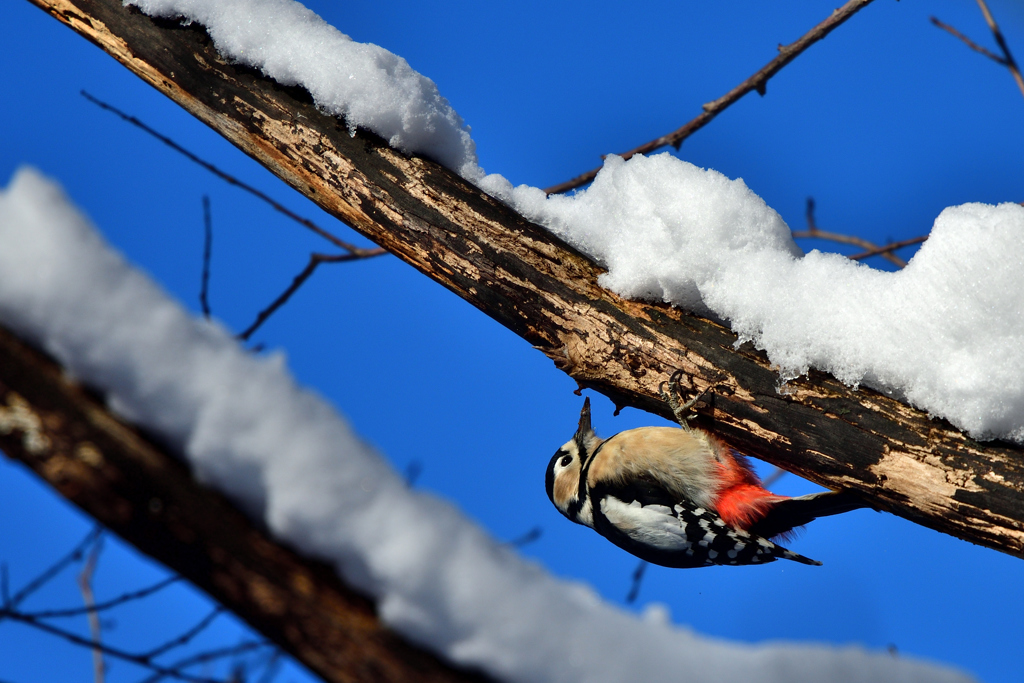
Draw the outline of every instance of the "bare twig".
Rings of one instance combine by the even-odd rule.
[[[356,255],[362,255],[376,249],[365,249],[344,241],[317,225],[312,221],[296,214],[261,191],[225,172],[186,149],[170,138],[158,132],[136,118],[101,100],[82,90],[82,96],[106,111],[110,111],[125,121],[139,128],[225,181],[249,193],[265,202],[276,210],[312,231],[341,249]]]
[[[1001,65],[1006,67],[1006,63],[1004,59],[984,47],[979,45],[953,27],[933,16],[929,19],[935,26],[948,32],[962,41],[970,48],[991,59]]]
[[[99,612],[151,595],[180,580],[180,577],[170,577],[150,586],[100,603],[96,602],[92,584],[102,546],[102,527],[97,526],[70,552],[42,573],[12,598],[6,598],[0,610],[0,620],[9,619],[62,638],[73,644],[89,648],[93,652],[94,683],[103,683],[105,676],[104,655],[146,668],[160,678],[171,678],[199,683],[224,683],[218,680],[186,673],[183,669],[193,661],[210,661],[220,656],[222,652],[241,652],[252,648],[249,644],[224,650],[208,651],[182,660],[183,664],[167,667],[155,660],[172,649],[188,644],[205,629],[225,609],[219,606],[187,631],[159,646],[143,653],[134,653],[102,643]],[[21,612],[16,606],[52,579],[71,563],[81,560],[87,549],[89,553],[77,580],[85,604],[83,608]],[[86,638],[47,622],[46,619],[77,616],[88,615],[91,637]]]
[[[631,588],[625,599],[627,604],[632,604],[637,600],[641,586],[648,564],[645,560],[641,560],[634,571],[632,578]]]
[[[206,319],[210,319],[211,313],[208,298],[210,267],[212,248],[212,223],[209,197],[205,194],[202,198],[204,218],[204,242],[203,261],[201,281],[200,301],[203,314]]]
[[[190,629],[179,636],[139,656],[143,659],[151,660],[173,649],[187,644],[204,630],[221,614],[226,610],[218,604],[214,609]]]
[[[98,613],[95,607],[95,600],[91,583],[102,547],[102,535],[94,545],[78,578],[78,585],[83,597],[88,616],[92,644],[94,683],[103,683],[105,669],[102,649],[99,647],[101,643],[101,628]]]
[[[969,47],[1007,68],[1011,73],[1020,91],[1024,96],[1024,77],[1022,77],[1021,71],[1010,50],[1001,30],[984,0],[977,0],[978,5],[993,36],[1002,53],[1002,57],[979,45],[954,28],[942,22],[935,17],[931,17],[931,22],[936,26],[948,32],[961,40]]]
[[[762,486],[767,489],[784,476],[788,472],[780,467],[775,467],[773,471],[766,477],[762,481]]]
[[[815,203],[813,197],[808,197],[807,202],[806,214],[808,229],[804,231],[792,231],[792,237],[797,238],[808,238],[823,239],[839,243],[855,245],[865,250],[864,252],[848,257],[852,260],[858,260],[876,255],[881,255],[899,268],[905,267],[908,263],[891,252],[896,249],[923,241],[928,237],[924,236],[880,246],[857,236],[820,230],[816,223],[814,211]]]
[[[81,95],[102,109],[112,112],[123,120],[139,128],[227,182],[246,191],[265,202],[276,210],[302,225],[346,252],[345,254],[332,256],[320,254],[312,254],[308,265],[294,280],[292,284],[270,306],[259,313],[255,322],[237,337],[245,341],[279,308],[284,304],[313,273],[320,263],[332,263],[369,258],[386,254],[386,250],[379,247],[363,248],[342,240],[309,220],[296,214],[262,192],[220,169],[134,117],[82,90]],[[205,318],[210,318],[210,309],[208,301],[208,286],[212,239],[212,230],[209,197],[203,196],[205,241],[200,302]]]
[[[66,630],[52,625],[11,609],[5,608],[0,611],[0,616],[22,623],[40,630],[62,638],[74,644],[90,648],[98,648],[105,654],[116,659],[133,663],[147,668],[161,676],[198,683],[223,683],[219,680],[192,675],[182,671],[182,667],[169,668],[151,661],[145,657],[122,650],[103,643],[97,643]]]
[[[678,149],[683,141],[749,92],[756,91],[763,96],[769,79],[813,44],[820,40],[874,0],[849,0],[843,6],[833,11],[832,15],[817,25],[792,44],[778,47],[779,55],[759,70],[723,96],[702,106],[703,112],[680,128],[676,130],[619,155],[626,159],[638,154],[646,154],[662,147],[670,145]],[[547,194],[563,193],[591,182],[600,171],[600,166],[570,180],[546,189]]]
[[[223,607],[218,606],[186,632],[147,652],[133,653],[104,644],[100,639],[99,612],[152,594],[181,579],[177,577],[171,577],[143,589],[123,594],[117,598],[100,603],[96,603],[90,586],[101,545],[96,542],[77,581],[87,604],[85,608],[40,611],[32,613],[21,612],[9,607],[0,608],[0,620],[7,618],[63,638],[74,644],[88,647],[94,652],[94,670],[97,683],[102,683],[104,670],[102,654],[149,669],[152,675],[148,680],[160,680],[171,678],[199,683],[227,683],[222,680],[187,674],[185,668],[269,646],[266,641],[246,641],[235,646],[213,649],[186,657],[169,666],[159,664],[156,659],[173,649],[187,644],[207,628],[218,615],[225,611]],[[91,639],[87,639],[43,621],[48,618],[76,616],[87,613],[90,619]],[[275,658],[271,657],[267,666],[271,666]]]
[[[69,565],[80,560],[87,548],[94,544],[103,532],[103,528],[97,524],[75,548],[38,576],[10,599],[5,601],[3,610],[0,610],[0,621],[28,597],[47,583]]]
[[[421,475],[423,470],[423,462],[415,458],[408,463],[405,469],[404,476],[405,482],[408,488],[413,488]]]
[[[928,236],[924,235],[890,243],[889,244],[877,247],[847,257],[852,260],[860,260],[877,255],[883,255],[897,249],[916,244],[921,243],[927,240]]]
[[[182,580],[180,576],[172,576],[157,583],[142,589],[124,594],[116,598],[103,602],[94,604],[92,608],[77,608],[58,610],[48,610],[23,613],[32,618],[41,619],[80,616],[91,611],[100,612],[108,610],[130,601],[141,599],[155,593],[172,584]]]
[[[173,664],[169,671],[181,671],[190,667],[233,656],[261,648],[270,647],[270,643],[266,641],[245,641],[236,645],[210,650],[181,659]],[[173,675],[163,672],[157,672],[140,683],[155,683]]]
[[[1010,70],[1023,96],[1024,94],[1024,79],[1018,66],[1010,51],[1007,43],[999,27],[989,9],[985,0],[977,0],[979,6],[993,36],[1003,53],[1006,67]]]
[[[263,673],[259,679],[258,683],[270,683],[274,678],[280,669],[282,661],[282,651],[275,649],[270,656],[264,667]]]
[[[865,239],[852,235],[821,230],[807,231],[792,231],[792,236],[797,239],[811,238],[818,239],[822,239],[838,243],[852,245],[860,247],[866,251],[873,250],[879,250],[876,253],[887,255],[888,260],[892,261],[896,265],[901,268],[905,266],[906,262],[890,254],[891,249],[883,248]]]
[[[307,265],[293,280],[287,289],[265,309],[258,314],[256,320],[244,331],[236,337],[243,341],[247,341],[258,328],[275,312],[287,302],[290,298],[315,271],[318,266],[323,263],[336,263],[362,259],[385,254],[385,250],[381,248],[376,248],[369,250],[361,250],[358,254],[354,253],[331,255],[316,253],[311,254]]]
[[[520,536],[513,539],[507,542],[506,545],[518,548],[523,547],[537,541],[542,535],[543,529],[539,526],[535,526]]]

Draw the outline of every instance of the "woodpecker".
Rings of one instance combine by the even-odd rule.
[[[584,402],[576,434],[552,456],[546,474],[546,494],[558,510],[571,521],[588,526],[619,547],[648,562],[672,568],[759,564],[786,559],[809,565],[822,564],[787,549],[771,541],[814,519],[866,506],[852,493],[827,491],[793,498],[773,494],[764,488],[744,456],[704,430],[689,427],[687,411],[701,398],[679,405],[678,371],[669,382],[669,394],[663,393],[682,427],[645,427],[621,432],[605,440],[597,437],[591,426],[589,397]]]

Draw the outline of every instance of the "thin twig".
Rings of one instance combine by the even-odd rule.
[[[521,548],[539,540],[542,535],[542,528],[539,526],[535,526],[520,536],[509,541],[505,544],[512,547]]]
[[[881,255],[901,269],[906,266],[906,261],[891,253],[895,249],[907,245],[895,243],[881,247],[865,239],[856,236],[820,230],[816,223],[814,210],[816,205],[813,197],[809,197],[807,201],[806,216],[808,228],[806,231],[792,231],[793,238],[806,238],[823,239],[839,243],[855,245],[865,250],[862,254],[850,258],[856,260],[872,255]],[[926,237],[913,239],[922,242]],[[907,241],[912,245],[916,241]]]
[[[662,147],[670,145],[678,149],[683,141],[749,92],[756,91],[763,96],[769,79],[813,44],[817,42],[869,4],[874,0],[849,0],[843,6],[833,11],[832,15],[813,28],[791,45],[779,46],[779,55],[743,82],[718,99],[703,105],[703,112],[680,128],[672,132],[619,155],[626,159],[638,154],[646,154]],[[600,170],[599,167],[563,183],[548,188],[544,191],[549,194],[563,193],[591,182]]]
[[[257,683],[271,683],[280,669],[282,662],[282,651],[275,649],[271,654],[268,660],[264,666],[263,672]]]
[[[407,488],[414,488],[415,485],[423,471],[423,465],[421,461],[417,459],[409,461],[405,469],[404,478]]]
[[[1018,66],[1010,51],[1007,43],[999,27],[984,0],[976,0],[993,35],[993,36],[1003,53],[1006,66],[1011,72],[1023,96],[1024,94],[1024,79]]]
[[[92,644],[94,683],[103,683],[105,669],[101,644],[101,628],[98,613],[95,607],[95,599],[91,583],[98,561],[99,555],[102,549],[102,536],[94,545],[78,578],[78,585],[83,597],[88,616]]]
[[[924,235],[900,241],[890,243],[886,245],[877,247],[847,257],[852,260],[860,260],[877,255],[883,255],[897,249],[916,244],[921,243],[927,240],[928,236]]]
[[[641,586],[648,564],[648,563],[642,559],[634,571],[632,578],[631,588],[626,597],[626,604],[632,604],[637,600]]]
[[[136,118],[101,100],[82,90],[81,95],[102,109],[112,112],[123,120],[141,129],[197,164],[229,183],[246,191],[267,203],[276,210],[307,228],[336,246],[352,254],[361,255],[374,250],[362,248],[344,241],[317,225],[312,221],[296,214],[264,193],[223,171],[211,163],[204,160],[180,145],[170,138],[158,132]]]
[[[780,467],[775,467],[773,471],[766,477],[762,481],[762,486],[767,489],[784,476],[788,472]]]
[[[211,256],[212,250],[212,222],[209,197],[205,194],[202,198],[204,218],[204,244],[200,299],[201,306],[204,317],[208,319],[212,316],[208,298]]]
[[[130,601],[141,599],[155,593],[172,584],[182,580],[180,576],[172,576],[148,587],[135,591],[123,594],[116,598],[100,603],[96,603],[90,610],[101,612],[113,608]],[[23,613],[30,617],[38,619],[69,617],[78,616],[89,612],[89,608],[72,608],[60,610],[48,610]]]
[[[1006,67],[1006,63],[1004,59],[984,47],[979,45],[953,27],[933,16],[929,19],[935,26],[948,32],[962,41],[971,49],[991,59],[1001,65]]]
[[[147,668],[161,676],[198,683],[223,683],[217,680],[188,674],[180,670],[181,667],[170,668],[159,665],[141,656],[101,643],[95,643],[74,633],[47,623],[10,609],[0,610],[0,616],[25,624],[40,630],[62,638],[74,644],[91,648],[95,647],[101,649],[103,653],[113,658],[133,663]]]
[[[184,658],[174,663],[170,670],[181,671],[189,667],[206,663],[263,647],[271,647],[270,643],[266,641],[246,641],[238,645],[210,650]],[[140,683],[156,683],[164,678],[169,677],[167,673],[157,672]]]
[[[38,576],[10,599],[4,602],[4,608],[0,613],[0,620],[33,593],[50,581],[65,568],[72,563],[81,559],[86,549],[96,542],[104,530],[97,524],[75,548]]]
[[[989,58],[1008,69],[1011,73],[1020,91],[1024,96],[1024,78],[1018,65],[1011,53],[1007,43],[985,0],[977,0],[978,5],[989,28],[997,44],[1002,52],[1002,57],[979,45],[951,26],[942,22],[935,17],[931,17],[931,21],[935,26],[948,32],[958,38],[973,50]]]
[[[895,249],[925,241],[928,236],[922,236],[881,246],[856,236],[826,231],[817,230],[815,231],[793,231],[792,236],[797,239],[804,238],[816,238],[861,247],[865,251],[847,257],[852,260],[859,260],[876,255],[881,255],[899,268],[905,267],[908,263],[901,258],[891,253]]]
[[[213,610],[190,629],[179,636],[151,650],[140,655],[143,659],[151,660],[173,649],[187,644],[204,630],[221,614],[225,611],[224,607],[217,605]]]
[[[258,314],[256,320],[244,331],[236,337],[243,341],[247,341],[258,328],[277,310],[287,302],[290,298],[315,271],[318,266],[323,263],[335,263],[362,259],[387,253],[381,247],[371,250],[364,250],[359,254],[352,253],[337,255],[329,255],[317,253],[311,254],[308,264],[294,279],[287,289],[280,295],[265,309]]]
[[[386,254],[386,250],[379,247],[363,248],[342,240],[320,227],[310,220],[299,216],[259,190],[234,177],[181,146],[172,139],[160,133],[134,117],[82,90],[81,95],[102,109],[112,112],[123,120],[137,127],[227,182],[246,191],[265,202],[276,210],[314,232],[346,252],[344,255],[332,256],[313,254],[307,267],[296,277],[291,286],[266,309],[260,312],[255,322],[237,337],[245,341],[279,308],[283,305],[312,274],[320,263],[348,261],[369,258]],[[204,196],[205,247],[200,298],[204,316],[209,318],[208,289],[210,259],[212,239],[212,229],[208,196]]]
[[[815,234],[819,229],[816,223],[815,210],[815,201],[813,197],[807,197],[806,204],[805,215],[808,228],[808,231]]]

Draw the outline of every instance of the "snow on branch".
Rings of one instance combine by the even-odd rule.
[[[462,122],[427,78],[413,71],[404,60],[377,47],[356,43],[292,0],[133,0],[144,12],[163,17],[183,16],[206,26],[221,54],[257,68],[281,83],[306,87],[320,108],[344,118],[350,129],[365,127],[387,139],[393,148],[432,156],[608,268],[599,283],[626,298],[663,301],[728,323],[739,338],[765,350],[784,380],[820,369],[850,385],[867,384],[947,419],[976,438],[1024,441],[1024,320],[1018,315],[1012,291],[1024,289],[1024,278],[1013,256],[1024,251],[1024,210],[1018,205],[949,207],[936,221],[934,233],[913,264],[899,274],[880,273],[827,254],[800,252],[782,218],[742,182],[665,155],[609,157],[589,189],[572,196],[547,197],[537,187],[514,187],[500,175],[487,175],[476,164],[467,130],[456,136],[437,121]],[[722,102],[763,87],[767,79],[807,47],[828,34],[872,0],[852,0],[795,43]],[[998,373],[1012,380],[994,387],[988,378]]]

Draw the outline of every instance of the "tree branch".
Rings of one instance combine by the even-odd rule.
[[[77,580],[87,612],[93,645],[92,649],[93,659],[94,683],[104,683],[105,669],[101,639],[101,627],[92,587],[92,579],[98,562],[99,554],[102,549],[102,536],[92,549],[82,570],[79,575]]]
[[[901,248],[921,243],[927,240],[927,235],[920,236],[899,241],[891,242],[885,245],[878,245],[857,236],[819,230],[815,218],[815,200],[809,196],[806,205],[807,230],[803,231],[792,230],[791,234],[794,239],[822,239],[839,243],[860,246],[864,251],[848,256],[849,260],[861,260],[874,256],[881,255],[899,268],[905,267],[907,262],[891,252]]]
[[[958,30],[954,27],[943,22],[936,17],[932,16],[930,20],[932,24],[941,29],[946,31],[966,44],[971,49],[994,61],[1002,66],[1006,66],[1006,61],[1001,57],[984,47],[979,45]]]
[[[251,337],[262,325],[271,316],[290,299],[293,294],[312,276],[319,265],[325,263],[337,263],[370,258],[377,255],[383,255],[387,251],[379,249],[369,250],[367,254],[359,255],[349,253],[345,254],[331,255],[316,253],[311,254],[308,263],[302,271],[294,277],[293,282],[266,308],[259,312],[254,322],[245,330],[237,335],[238,340],[248,341]]]
[[[67,554],[31,581],[10,599],[4,594],[3,606],[4,610],[17,608],[18,605],[49,582],[69,565],[80,560],[87,549],[98,541],[103,532],[102,527],[97,526],[88,533],[84,539]],[[24,413],[18,410],[20,403],[14,402],[13,407],[5,410],[0,406],[0,436],[9,434],[14,435],[19,432],[23,435],[22,446],[29,450],[33,450],[45,443],[28,436],[31,429],[39,429],[42,425],[31,419],[11,420],[12,413]],[[13,405],[8,400],[8,406]]]
[[[765,356],[748,345],[735,349],[736,336],[720,325],[665,305],[625,300],[597,285],[600,268],[547,232],[429,159],[401,154],[376,135],[360,130],[352,137],[345,122],[321,113],[304,90],[279,86],[256,71],[226,62],[216,54],[203,27],[154,20],[122,7],[119,0],[31,0],[97,44],[330,213],[450,289],[547,354],[558,366],[582,385],[606,394],[619,406],[629,405],[671,417],[657,390],[675,369],[683,369],[694,392],[716,385],[699,421],[737,448],[828,487],[854,489],[874,506],[939,530],[1019,556],[1024,556],[1024,448],[1001,443],[977,444],[947,423],[875,391],[850,388],[818,371],[787,383],[785,395],[778,392],[779,376]]]
[[[678,129],[621,154],[625,160],[637,154],[646,154],[669,145],[678,149],[685,139],[707,124],[719,114],[751,91],[757,91],[760,95],[765,96],[768,80],[813,44],[820,40],[874,0],[850,0],[792,44],[778,46],[778,55],[759,70],[721,97],[702,106],[702,113]],[[589,183],[595,178],[601,167],[597,167],[570,180],[545,189],[547,194],[560,194]]]
[[[212,223],[209,196],[203,195],[202,199],[204,220],[204,240],[203,261],[201,278],[200,299],[201,308],[204,318],[210,319],[211,315],[211,310],[208,297],[209,290],[210,267],[212,251]]]
[[[27,616],[37,619],[78,616],[92,612],[106,611],[132,601],[140,600],[165,588],[181,580],[181,576],[171,576],[145,588],[123,594],[113,599],[81,608],[57,609],[44,610],[23,613]]]
[[[362,248],[342,240],[310,220],[295,213],[263,192],[231,175],[186,149],[170,138],[162,134],[136,118],[82,90],[81,94],[84,98],[106,111],[113,113],[124,121],[142,130],[195,163],[228,183],[245,191],[264,202],[280,213],[310,230],[314,233],[349,253],[356,255],[379,255],[379,250]],[[208,202],[204,203],[205,217],[209,217]]]
[[[103,643],[97,640],[84,638],[72,632],[32,618],[15,611],[5,611],[5,617],[23,623],[43,632],[59,637],[73,644],[89,648],[96,652],[101,652],[113,658],[132,663],[154,670],[159,675],[193,683],[223,683],[215,679],[190,674],[178,668],[172,668],[164,667],[137,655]]]
[[[996,42],[999,46],[1003,54],[1003,63],[1010,71],[1023,96],[1024,94],[1024,79],[1017,63],[1011,53],[1008,45],[998,25],[990,11],[985,0],[977,0],[977,3]]]
[[[962,41],[971,49],[985,56],[1008,69],[1013,77],[1020,91],[1024,96],[1024,78],[1017,63],[1012,54],[1006,41],[985,0],[977,0],[977,3],[992,34],[1003,55],[1002,57],[979,45],[958,30],[933,16],[930,20],[935,26],[948,32]]]
[[[482,681],[481,677],[453,669],[387,630],[376,616],[373,604],[341,583],[331,566],[305,559],[277,543],[219,495],[198,485],[179,460],[112,416],[97,399],[67,378],[59,366],[0,327],[0,450],[25,464],[64,496],[135,547],[173,569],[329,682],[401,682]],[[78,645],[101,649],[106,655],[145,665],[161,675],[208,680],[183,673],[185,659],[173,666],[158,666],[152,659],[200,631],[213,614],[184,635],[145,654],[129,653],[76,635]],[[40,619],[66,615],[66,611],[19,613],[13,607],[28,592],[24,590],[0,609],[0,618],[15,619],[67,638],[66,632]],[[94,611],[155,590],[167,582],[94,606]],[[80,559],[95,537],[95,532],[68,557]]]
[[[924,242],[929,238],[926,235],[916,237],[889,243],[885,245],[873,247],[866,250],[849,256],[849,260],[862,260],[877,255],[885,255],[892,251],[905,247]],[[902,263],[905,267],[906,262]]]

